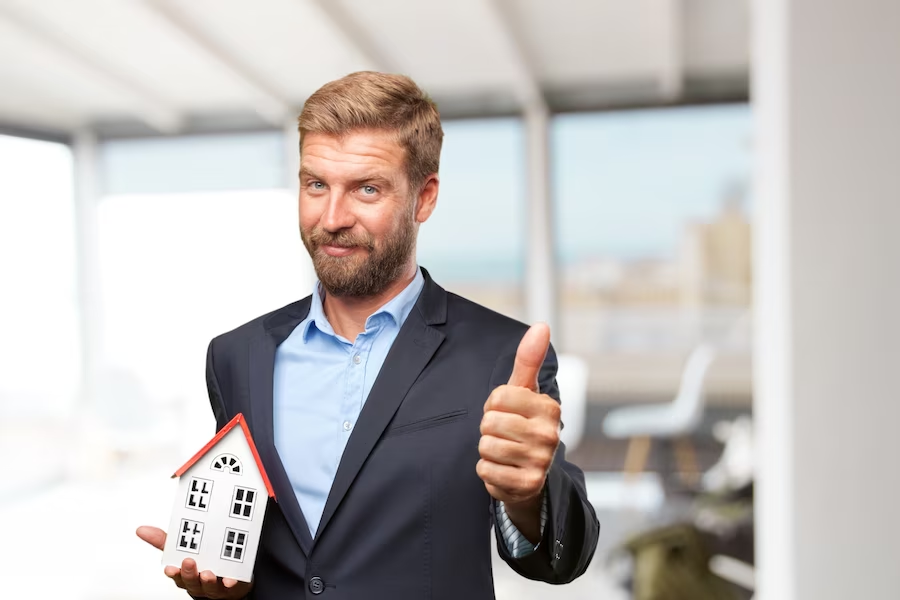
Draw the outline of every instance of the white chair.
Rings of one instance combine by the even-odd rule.
[[[679,470],[694,479],[699,476],[694,450],[687,438],[699,425],[703,416],[705,405],[704,382],[708,370],[716,355],[715,349],[710,344],[701,344],[692,351],[685,364],[677,396],[672,403],[624,407],[610,411],[603,423],[603,431],[609,438],[630,439],[625,464],[626,473],[635,474],[643,471],[649,454],[652,438],[674,439]]]
[[[560,394],[561,404],[561,417],[563,428],[560,434],[561,441],[566,445],[567,451],[572,451],[580,444],[584,433],[586,417],[586,404],[588,380],[588,366],[584,359],[576,355],[562,354],[557,356],[558,363],[557,382]]]

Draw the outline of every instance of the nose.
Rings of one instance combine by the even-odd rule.
[[[341,230],[352,228],[355,224],[355,218],[352,212],[349,199],[342,193],[336,190],[328,197],[328,203],[320,223],[323,229],[331,233],[335,233]]]

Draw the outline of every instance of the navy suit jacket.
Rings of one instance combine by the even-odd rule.
[[[441,289],[423,268],[426,282],[418,301],[402,327],[369,394],[341,460],[314,540],[310,533],[276,449],[273,434],[273,372],[276,348],[309,313],[309,297],[256,319],[211,341],[207,358],[207,386],[219,429],[239,412],[245,416],[276,495],[267,508],[250,597],[257,600],[320,598],[327,600],[362,599],[493,599],[490,533],[494,517],[492,501],[475,470],[483,406],[492,389],[508,381],[517,347],[527,326]],[[565,460],[565,448],[561,443],[548,476],[549,518],[538,550],[518,560],[511,557],[498,533],[498,553],[515,571],[528,578],[557,584],[569,582],[585,572],[597,544],[599,524],[586,496],[582,471]],[[558,399],[555,355],[551,347],[539,378],[542,392]]]

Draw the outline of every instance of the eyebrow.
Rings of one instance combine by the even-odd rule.
[[[319,176],[306,167],[301,166],[298,175],[300,179],[305,177],[315,179],[324,179]]]

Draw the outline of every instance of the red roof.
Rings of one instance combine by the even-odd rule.
[[[275,498],[274,492],[259,455],[245,420],[241,412],[239,413],[227,424],[197,453],[186,463],[174,473],[172,477],[180,477],[212,448],[232,429],[239,424],[247,441],[267,491],[269,497]]]

